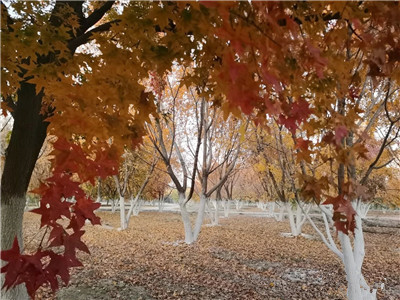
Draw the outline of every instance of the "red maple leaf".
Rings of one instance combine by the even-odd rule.
[[[38,288],[43,285],[46,281],[45,275],[43,271],[43,267],[42,258],[48,254],[39,249],[34,255],[24,255],[20,253],[20,248],[16,236],[11,249],[1,252],[1,259],[9,263],[1,268],[1,273],[6,273],[3,288],[7,290],[21,283],[25,283],[29,295],[33,299]]]
[[[84,197],[85,198],[78,199],[76,203],[73,205],[73,209],[76,215],[78,224],[82,227],[84,224],[86,219],[89,219],[93,225],[98,224],[100,224],[100,218],[98,217],[94,214],[94,210],[98,209],[101,205],[100,203],[95,203],[92,199]]]
[[[298,127],[296,123],[296,119],[292,117],[286,117],[282,114],[281,114],[278,120],[278,122],[286,127],[291,133],[295,134],[296,130]]]
[[[338,147],[341,143],[343,138],[347,136],[348,132],[347,127],[343,125],[340,125],[335,128],[335,137],[334,137],[336,145],[338,145]]]
[[[54,222],[61,218],[63,216],[70,218],[70,206],[73,204],[67,201],[62,201],[59,199],[53,199],[49,201],[42,198],[39,208],[31,210],[30,212],[40,214],[41,216],[41,227]]]
[[[1,251],[1,259],[10,263],[1,268],[1,273],[6,273],[5,280],[2,288],[6,288],[7,290],[18,280],[19,272],[23,264],[23,260],[21,258],[20,248],[18,242],[17,237],[15,237],[11,249],[3,251]]]
[[[82,230],[80,230],[70,235],[66,234],[64,237],[65,255],[71,257],[76,258],[76,249],[78,249],[87,253],[91,253],[90,252],[88,248],[81,240],[82,235],[86,232]]]
[[[336,197],[327,197],[327,200],[322,205],[327,205],[332,204],[334,210],[333,219],[335,222],[335,226],[338,231],[342,231],[347,235],[349,231],[354,233],[355,225],[355,221],[354,217],[356,213],[350,201],[346,200],[343,194]]]

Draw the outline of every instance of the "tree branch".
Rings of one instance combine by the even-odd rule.
[[[67,47],[73,52],[80,46],[88,42],[93,33],[100,32],[104,32],[109,30],[113,24],[120,22],[120,21],[121,20],[118,19],[111,21],[94,28],[91,30],[69,41]]]
[[[94,26],[97,22],[101,20],[104,15],[109,11],[115,2],[116,1],[106,1],[101,7],[97,9],[85,19],[79,29],[79,34],[78,35],[84,34],[90,27]]]

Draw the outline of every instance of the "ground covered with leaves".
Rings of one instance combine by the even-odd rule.
[[[119,213],[100,212],[103,226],[85,226],[86,233],[84,237],[92,255],[80,254],[85,267],[74,270],[69,286],[62,288],[55,297],[46,289],[39,290],[38,299],[86,300],[91,299],[291,299],[345,299],[346,291],[345,274],[340,262],[320,240],[301,237],[293,238],[282,236],[281,233],[290,231],[288,221],[278,222],[270,218],[242,216],[234,216],[221,220],[221,225],[213,227],[203,226],[199,241],[193,245],[182,244],[183,228],[179,214],[150,212],[141,214],[131,220],[128,230],[120,232],[115,229],[119,224]],[[368,282],[378,288],[378,299],[400,299],[400,240],[398,231],[394,234],[380,234],[366,233],[366,254],[363,271]],[[37,234],[39,225],[38,216],[26,212],[24,226],[26,247],[27,251],[40,241],[41,234]],[[311,227],[306,226],[305,232],[315,236]],[[384,282],[384,289],[379,288]]]

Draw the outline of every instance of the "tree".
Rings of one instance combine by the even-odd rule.
[[[186,69],[181,67],[177,66],[175,70],[175,74],[173,73],[166,79],[167,83],[166,91],[158,90],[157,100],[158,112],[159,116],[155,117],[152,123],[147,124],[149,137],[165,165],[167,172],[171,179],[178,193],[180,209],[185,232],[185,242],[190,244],[196,241],[199,231],[193,231],[189,213],[187,210],[187,204],[193,196],[195,185],[195,180],[198,164],[202,135],[205,126],[204,122],[205,118],[205,103],[204,99],[200,99],[191,88],[184,89],[180,81],[185,75]],[[199,207],[198,218],[202,223],[205,206],[203,205]],[[189,128],[196,133],[194,140],[190,140],[186,130]],[[156,77],[157,84],[153,83],[153,86],[159,87],[163,87],[162,78]],[[189,164],[187,160],[187,156],[192,156],[193,163]],[[187,145],[184,153],[183,142]],[[194,119],[188,116],[194,115]],[[165,144],[167,140],[170,144]],[[188,183],[190,184],[188,193]]]
[[[294,143],[295,139],[293,135],[275,122],[272,119],[269,128],[269,133],[265,132],[261,128],[257,131],[254,143],[255,153],[255,159],[258,159],[258,173],[265,178],[264,181],[265,190],[274,195],[280,201],[281,211],[281,215],[284,208],[287,212],[291,231],[291,236],[299,236],[302,232],[302,228],[306,220],[301,208],[300,203],[303,205],[303,209],[307,211],[310,209],[310,205],[305,203],[299,192],[301,186],[299,182],[295,177],[296,171],[299,171],[300,167],[296,162]]]
[[[94,32],[106,30],[112,25],[106,23],[90,30],[104,15],[112,6],[113,2],[106,3],[101,7],[90,12],[89,16],[85,17],[82,10],[83,2],[64,3],[60,1],[55,4],[50,15],[46,12],[47,4],[13,3],[14,15],[9,14],[9,8],[1,1],[2,63],[2,108],[12,114],[14,122],[9,144],[6,152],[1,186],[2,234],[2,251],[11,248],[15,235],[21,244],[22,216],[25,204],[25,196],[36,161],[46,136],[46,132],[49,124],[47,120],[54,112],[54,106],[45,100],[45,93],[41,85],[34,81],[35,75],[40,76],[42,81],[49,75],[45,71],[50,65],[53,69],[52,75],[58,68],[63,69],[71,59],[79,46],[87,42]],[[26,297],[24,290],[20,288],[2,296],[13,298]],[[23,13],[35,15],[35,18],[22,18]],[[77,23],[69,23],[71,15],[75,16]],[[39,47],[32,51],[31,46],[38,43]],[[31,296],[33,291],[30,289]]]
[[[211,196],[215,192],[224,185],[234,170],[237,161],[240,155],[242,143],[245,134],[247,130],[247,124],[231,116],[223,121],[222,113],[215,108],[210,108],[203,98],[202,100],[204,109],[204,129],[202,139],[202,156],[199,162],[198,172],[200,204],[200,211],[204,211],[205,207]],[[204,217],[200,215],[196,220],[194,231],[194,239],[197,240]],[[215,203],[215,217],[213,221],[214,225],[218,225],[218,203]],[[218,177],[212,182],[209,177],[215,172],[219,172]],[[242,126],[243,130],[239,130]]]
[[[146,145],[142,145],[140,148],[133,151],[125,151],[120,169],[120,176],[114,175],[113,177],[119,198],[120,220],[121,223],[120,230],[124,230],[128,227],[131,215],[138,213],[138,209],[140,206],[140,200],[139,200],[151,178],[158,160],[154,150],[150,155],[149,162],[146,161],[146,153],[148,157],[148,152],[144,149]],[[131,200],[130,201],[130,205],[127,214],[125,210],[125,200],[128,193],[130,193]]]

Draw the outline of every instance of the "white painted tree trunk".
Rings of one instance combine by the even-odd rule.
[[[362,219],[366,219],[371,205],[370,203],[365,203],[360,201],[359,205],[358,203],[358,207],[357,212],[358,210],[359,214]]]
[[[125,198],[122,196],[121,195],[119,200],[120,206],[120,228],[121,230],[125,230],[127,227],[127,225],[125,217]]]
[[[362,274],[362,266],[365,254],[365,246],[362,228],[362,222],[361,218],[358,214],[355,216],[356,224],[356,228],[354,234],[353,248],[349,236],[339,231],[339,239],[342,247],[343,257],[343,261],[346,273],[347,285],[347,296],[349,300],[356,300],[360,299],[365,300],[376,300],[376,288],[371,291]]]
[[[229,217],[230,209],[230,200],[225,200],[223,204],[224,206],[224,217],[227,218]]]
[[[133,213],[134,216],[138,216],[141,210],[143,203],[143,199],[139,199],[136,201],[136,205],[134,206]]]
[[[240,200],[235,200],[235,206],[237,211],[240,211],[243,206],[243,202]]]
[[[187,210],[186,205],[186,199],[185,194],[181,193],[179,195],[179,202],[181,215],[184,226],[185,236],[185,243],[188,244],[192,244],[194,241],[190,216],[190,215]]]
[[[214,223],[215,225],[219,225],[219,207],[218,203],[220,203],[216,200],[214,200],[215,204],[214,207],[215,205],[215,214]]]
[[[285,205],[286,210],[288,214],[288,217],[291,230],[291,235],[296,237],[297,236],[302,232],[300,231],[299,233],[299,228],[295,225],[297,225],[295,220],[292,208],[292,206],[290,202],[286,202]]]
[[[195,224],[193,232],[193,240],[196,241],[197,241],[201,228],[202,224],[203,224],[205,209],[207,198],[206,199],[205,195],[201,195],[200,198],[200,203],[199,207]]]
[[[111,202],[111,212],[113,213],[117,212],[116,211],[115,199],[112,199]]]
[[[25,204],[25,197],[22,198],[8,199],[8,203],[6,203],[5,199],[1,199],[1,250],[7,250],[11,248],[16,235],[21,249],[23,248],[22,229],[22,222]],[[15,300],[25,300],[29,299],[26,289],[25,284],[21,284],[16,287],[11,289],[6,292],[5,290],[1,290],[0,295],[0,299]],[[4,280],[4,274],[1,274],[1,286],[3,286]],[[4,265],[2,260],[1,265],[2,267]]]
[[[216,226],[219,225],[219,216],[218,205],[218,201],[216,200],[211,200],[208,202],[207,200],[207,205],[208,211],[210,217],[211,223],[212,226]],[[212,207],[211,208],[208,204],[210,202],[212,203]]]
[[[101,180],[102,179],[98,178],[97,194],[97,200],[95,201],[100,203],[101,201]]]
[[[139,199],[139,193],[135,198],[131,197],[130,203],[130,207],[126,216],[125,223],[126,225],[124,229],[128,228],[130,220],[132,215],[136,216],[139,214],[141,207],[142,202]]]
[[[270,202],[269,205],[269,213],[270,217],[274,217],[275,213],[275,202]]]
[[[276,221],[281,222],[283,220],[283,216],[285,208],[284,204],[282,203],[281,204],[280,202],[279,211],[278,215],[275,215],[275,217]]]
[[[163,201],[165,201],[164,197],[160,197],[158,203],[158,208],[159,212],[162,212],[163,211],[165,202]]]
[[[349,236],[342,232],[338,232],[338,235],[342,251],[338,249],[331,234],[328,218],[332,218],[332,212],[326,207],[320,207],[322,212],[326,233],[326,237],[318,228],[306,212],[307,219],[319,235],[327,247],[340,258],[343,263],[346,275],[347,285],[347,296],[348,300],[376,300],[376,289],[371,290],[364,277],[362,274],[362,266],[365,254],[365,246],[362,225],[362,220],[359,213],[359,207],[353,205],[356,209],[356,213],[355,217],[356,227],[354,233],[353,246]]]

